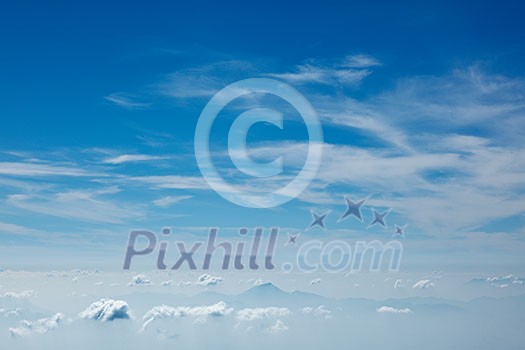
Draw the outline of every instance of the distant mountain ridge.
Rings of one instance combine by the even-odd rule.
[[[286,307],[292,309],[299,309],[305,307],[317,307],[323,305],[332,310],[343,310],[362,313],[375,313],[377,309],[386,306],[398,309],[408,308],[413,312],[431,315],[438,315],[444,313],[451,313],[476,312],[483,308],[491,308],[500,305],[510,308],[519,305],[525,306],[525,295],[503,298],[505,303],[501,304],[494,298],[478,298],[467,302],[450,300],[432,297],[412,297],[396,299],[392,298],[383,300],[377,300],[362,298],[354,298],[334,299],[302,291],[286,291],[269,282],[251,287],[240,294],[234,295],[207,290],[192,296],[185,296],[181,294],[144,292],[121,296],[120,298],[129,302],[131,306],[139,306],[143,310],[158,305],[181,306],[188,306],[211,305],[222,301],[235,308],[264,307]]]

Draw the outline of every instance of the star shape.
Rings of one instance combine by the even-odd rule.
[[[293,235],[289,233],[288,234],[288,242],[287,240],[286,244],[296,244],[296,240],[300,234],[297,234]]]
[[[390,213],[391,209],[389,209],[381,213],[377,211],[374,209],[372,209],[373,215],[374,215],[374,219],[372,221],[368,226],[368,229],[376,224],[379,224],[385,228],[387,227],[386,223],[385,222],[385,217]]]
[[[346,206],[347,204],[347,208],[346,210],[338,220],[338,222],[339,222],[345,219],[349,216],[353,215],[354,216],[362,222],[363,220],[360,209],[369,197],[364,198],[356,202],[352,200],[347,196],[345,196]]]
[[[394,236],[398,236],[405,237],[404,235],[404,231],[405,231],[408,225],[401,226],[395,225],[394,224],[395,228]]]
[[[318,214],[313,211],[311,211],[311,212],[313,219],[312,223],[307,227],[307,229],[314,228],[312,227],[318,226],[324,229],[326,229],[324,222],[324,220],[326,217],[330,212],[328,211],[322,214]]]

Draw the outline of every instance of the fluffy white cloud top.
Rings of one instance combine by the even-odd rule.
[[[196,284],[202,286],[213,286],[223,282],[223,281],[222,277],[209,275],[210,274],[203,274],[198,277]]]
[[[9,332],[13,337],[30,335],[34,333],[39,334],[43,334],[58,327],[62,323],[66,320],[65,316],[61,313],[56,313],[55,315],[48,318],[43,318],[36,321],[30,321],[24,320],[19,322],[18,326],[9,328]]]
[[[320,305],[320,306],[313,308],[315,307],[305,307],[299,310],[302,312],[300,313],[313,315],[321,318],[327,319],[331,318],[331,311],[327,309],[324,305]]]
[[[413,312],[408,308],[398,309],[393,307],[387,306],[382,306],[376,310],[379,313],[384,313],[403,314],[408,314]]]
[[[237,320],[242,321],[251,321],[271,318],[274,317],[278,317],[287,316],[291,314],[290,310],[288,308],[280,307],[266,307],[264,308],[247,308],[237,311],[236,316]]]
[[[85,319],[90,319],[97,320],[105,322],[108,321],[112,321],[116,319],[130,319],[130,312],[128,304],[124,301],[120,300],[106,299],[102,299],[98,301],[93,303],[85,310],[79,313],[79,317]]]
[[[145,275],[141,274],[134,276],[128,285],[131,286],[137,286],[150,285],[153,283],[148,279],[147,279]]]
[[[423,279],[415,283],[412,288],[417,289],[427,289],[432,288],[435,286],[433,282],[432,281],[427,279]]]
[[[228,315],[233,312],[233,308],[230,308],[225,302],[221,301],[215,304],[206,306],[186,307],[172,307],[164,305],[154,307],[148,311],[146,313],[143,317],[144,323],[140,331],[145,331],[150,323],[158,319],[189,317],[199,317],[201,322],[206,317],[220,317]]]

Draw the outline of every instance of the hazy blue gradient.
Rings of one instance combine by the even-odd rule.
[[[525,293],[525,49],[524,6],[520,1],[414,2],[219,2],[53,1],[13,1],[0,4],[0,347],[8,349],[169,348],[329,348],[521,349],[525,340],[521,331]],[[215,192],[204,179],[196,161],[194,139],[200,113],[214,95],[229,84],[252,78],[274,79],[298,90],[319,114],[325,142],[319,172],[300,196],[273,209],[238,207]],[[239,190],[255,193],[278,189],[300,172],[307,159],[308,130],[298,110],[280,97],[256,93],[238,97],[220,111],[210,130],[210,156],[219,176]],[[187,246],[207,238],[210,227],[218,227],[220,240],[251,242],[256,226],[264,228],[263,242],[273,226],[281,228],[275,255],[276,270],[220,270],[221,251],[209,270],[159,271],[156,267],[158,251],[134,258],[129,271],[121,270],[131,229],[150,230],[160,239],[165,227],[171,227],[165,265],[172,266],[179,258],[174,241],[184,241]],[[370,272],[368,268],[355,272],[283,272],[283,264],[294,260],[301,245],[309,241],[386,242],[395,238],[404,246],[399,272]],[[247,134],[248,155],[259,164],[282,158],[284,171],[277,179],[253,178],[238,170],[230,155],[228,133],[237,117],[250,108],[271,108],[283,114],[282,123],[255,123]],[[148,310],[163,305],[143,330]],[[398,226],[405,235],[395,235]],[[241,238],[239,228],[248,228]]]

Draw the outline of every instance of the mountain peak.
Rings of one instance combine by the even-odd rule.
[[[274,288],[278,289],[278,287],[276,287],[273,283],[269,282],[264,282],[266,283],[262,283],[255,286],[255,288],[262,288],[260,289],[267,288]]]
[[[270,295],[283,294],[288,294],[288,293],[279,288],[272,283],[271,282],[267,282],[255,286],[249,289],[242,294]]]

